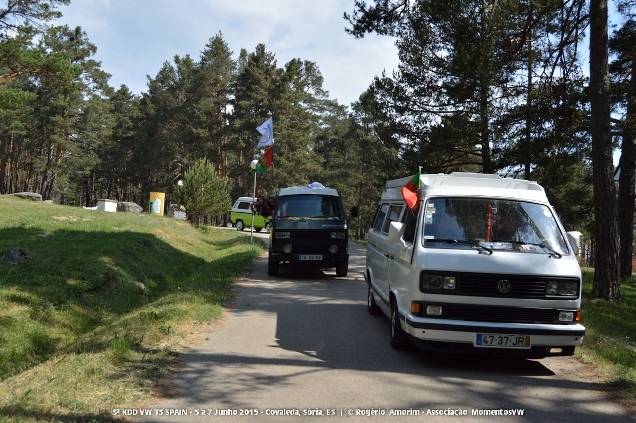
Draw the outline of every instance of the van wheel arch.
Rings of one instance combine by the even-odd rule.
[[[391,329],[390,345],[396,350],[405,350],[409,349],[411,345],[409,336],[401,327],[399,311],[395,294],[391,291],[389,294]]]
[[[367,309],[368,313],[374,316],[378,316],[382,314],[382,311],[375,301],[375,296],[373,292],[372,286],[369,278],[367,281],[367,290],[368,288],[367,297]],[[367,274],[368,277],[368,271]]]

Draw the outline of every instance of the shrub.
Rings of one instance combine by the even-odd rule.
[[[227,211],[230,205],[230,198],[226,179],[218,176],[213,166],[208,160],[204,158],[196,161],[185,173],[183,181],[183,185],[178,187],[176,194],[177,199],[179,203],[185,206],[188,215],[191,221],[197,223],[200,217],[207,215],[219,216]]]

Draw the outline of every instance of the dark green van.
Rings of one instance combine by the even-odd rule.
[[[268,266],[269,275],[277,275],[281,264],[309,265],[327,267],[335,267],[337,276],[342,277],[346,276],[348,272],[348,235],[347,224],[344,210],[340,196],[335,189],[325,187],[320,184],[313,183],[306,187],[290,187],[281,189],[277,197],[276,204],[272,218],[272,227]]]

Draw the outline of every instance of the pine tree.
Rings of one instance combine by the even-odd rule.
[[[234,197],[251,193],[250,161],[255,157],[258,134],[255,128],[259,125],[273,112],[273,92],[276,81],[281,72],[277,70],[275,56],[266,50],[264,44],[258,44],[255,51],[246,55],[242,52],[238,64],[239,73],[235,81],[234,90],[233,113],[231,119],[232,137],[229,148],[233,158],[230,167],[229,175],[235,182],[232,193]],[[277,131],[277,123],[275,123],[275,131]]]
[[[230,133],[228,123],[233,81],[235,76],[236,65],[232,57],[232,53],[220,32],[210,39],[202,53],[196,71],[192,93],[194,97],[194,112],[191,118],[196,129],[198,154],[208,158],[215,166],[217,170],[222,176],[227,174],[229,163],[227,150]]]
[[[606,0],[590,0],[590,76],[591,110],[592,156],[594,191],[594,224],[595,270],[593,286],[593,295],[616,303],[619,299],[619,265],[618,260],[619,248],[616,201],[612,167],[612,144],[610,134],[610,108],[608,62],[608,13]]]
[[[621,131],[622,139],[619,166],[620,171],[618,197],[618,225],[620,232],[620,276],[625,279],[630,278],[632,273],[634,211],[636,183],[636,54],[636,21],[633,10],[631,16],[627,13],[627,20],[619,30],[615,33],[609,45],[617,56],[610,67],[616,87],[617,95],[617,102],[620,108],[625,111],[624,118],[621,123]],[[624,2],[625,13],[629,10],[629,2]]]

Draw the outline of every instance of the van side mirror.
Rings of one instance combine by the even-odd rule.
[[[390,223],[388,235],[388,240],[391,242],[396,242],[402,237],[404,228],[404,224],[403,223],[394,221]]]
[[[575,254],[577,255],[580,253],[581,247],[581,239],[582,233],[578,231],[571,231],[567,232],[567,237],[569,242],[573,249]]]
[[[350,210],[350,216],[351,218],[355,218],[359,217],[359,207],[357,206],[352,206]]]

